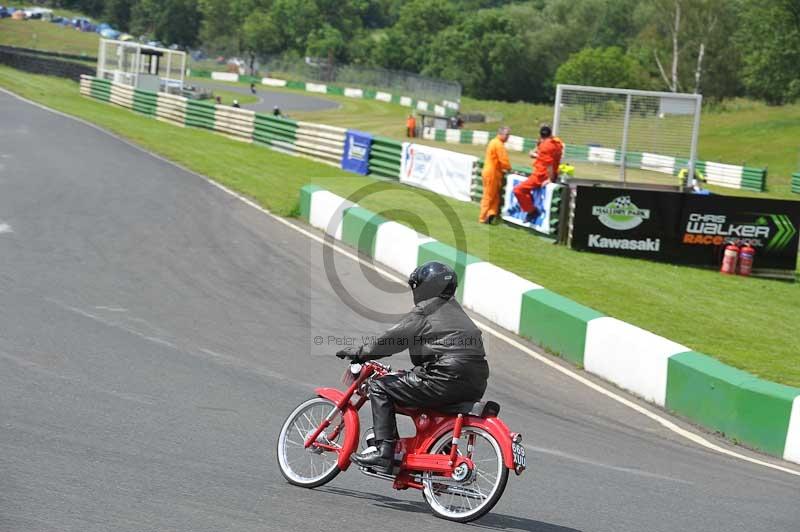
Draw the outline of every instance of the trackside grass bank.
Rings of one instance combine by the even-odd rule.
[[[533,238],[525,231],[503,226],[486,227],[476,223],[478,205],[444,200],[465,228],[467,251],[575,301],[715,357],[729,364],[769,380],[800,386],[800,343],[797,332],[800,322],[800,285],[787,283],[722,276],[715,272],[648,262],[580,253]],[[274,212],[285,215],[296,214],[299,188],[312,181],[344,197],[376,181],[347,173],[333,167],[277,153],[263,147],[241,143],[209,132],[162,123],[117,107],[81,97],[75,82],[23,73],[0,66],[0,86],[61,111],[84,118],[247,195]],[[456,244],[451,224],[431,200],[434,194],[393,184],[387,189],[358,201],[367,209],[379,213],[393,209],[407,213],[400,221],[447,244]],[[425,222],[423,226],[410,222],[413,216]]]
[[[36,20],[24,20],[20,21],[8,18],[0,20],[0,44],[21,47],[79,55],[96,56],[98,52],[99,40],[99,34],[92,32],[83,32],[46,21]],[[74,16],[82,16],[76,14],[70,13]]]

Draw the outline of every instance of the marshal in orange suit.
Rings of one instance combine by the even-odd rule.
[[[505,147],[505,143],[508,139],[511,129],[507,127],[500,127],[496,137],[490,141],[487,147],[482,174],[483,192],[480,208],[479,222],[491,224],[498,215],[500,203],[500,191],[504,174],[511,169],[511,166],[508,153]]]
[[[563,142],[557,137],[552,136],[552,132],[549,126],[545,125],[540,128],[540,139],[537,149],[530,154],[533,159],[532,172],[529,178],[515,187],[513,191],[522,210],[528,213],[530,219],[536,216],[536,208],[533,204],[531,195],[532,191],[550,182],[556,181],[564,148]]]

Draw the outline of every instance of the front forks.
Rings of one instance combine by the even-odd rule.
[[[460,440],[461,434],[463,427],[463,415],[459,413],[455,422],[450,452],[450,458],[449,465],[452,467],[455,462],[457,456],[458,448],[458,441]]]

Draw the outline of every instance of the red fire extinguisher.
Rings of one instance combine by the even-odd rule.
[[[739,254],[739,248],[735,242],[730,242],[725,248],[721,267],[720,271],[722,274],[733,275],[736,273]]]
[[[755,250],[748,242],[741,249],[739,253],[739,262],[738,271],[739,275],[746,276],[751,275],[753,266]]]

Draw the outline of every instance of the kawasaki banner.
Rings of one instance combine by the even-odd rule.
[[[471,201],[471,186],[474,166],[477,161],[476,157],[418,144],[403,143],[401,174],[400,181],[407,184],[427,189],[452,198],[467,202]]]
[[[373,138],[371,134],[349,129],[346,133],[344,148],[341,163],[341,167],[345,170],[363,175],[367,175],[369,171],[368,165],[372,141]]]
[[[501,216],[505,221],[533,229],[541,233],[554,236],[558,228],[560,193],[563,185],[550,183],[533,191],[532,195],[533,203],[537,210],[533,217],[522,211],[512,189],[518,184],[528,179],[527,175],[509,174],[506,177],[506,182],[503,206],[501,210]]]
[[[754,269],[765,273],[777,270],[792,271],[796,269],[800,223],[800,202],[711,195],[697,195],[654,191],[578,186],[572,223],[571,244],[573,248],[602,253],[713,267],[719,266],[725,245],[731,242],[748,243],[756,249]]]

